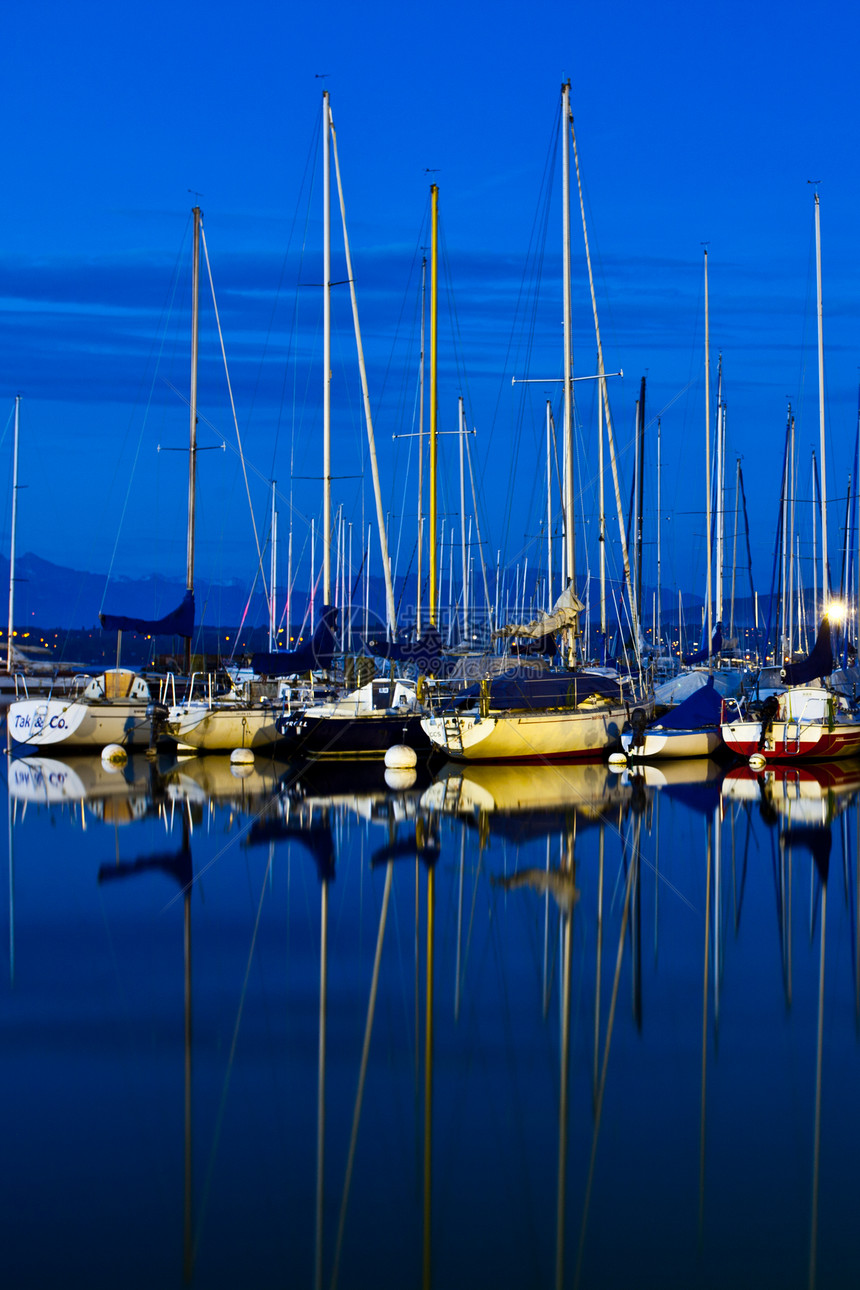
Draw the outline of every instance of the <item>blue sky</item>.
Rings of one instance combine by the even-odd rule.
[[[439,183],[445,256],[440,323],[440,425],[455,428],[457,395],[466,397],[481,492],[480,524],[488,553],[537,567],[541,552],[544,399],[558,388],[511,388],[511,375],[553,376],[561,372],[560,177],[555,164],[539,301],[523,300],[562,80],[569,76],[594,251],[607,370],[625,370],[611,392],[628,489],[634,403],[647,370],[649,419],[662,410],[665,587],[704,583],[704,432],[702,242],[709,242],[712,364],[723,351],[731,465],[743,453],[757,587],[768,590],[787,396],[797,409],[801,496],[818,430],[812,191],[806,180],[821,179],[829,495],[843,496],[853,454],[860,358],[856,254],[858,119],[853,93],[858,21],[853,7],[835,4],[818,30],[805,6],[732,4],[695,12],[680,4],[595,6],[439,4],[430,10],[384,4],[311,6],[150,4],[137,9],[35,2],[7,14],[2,56],[5,179],[0,244],[3,399],[23,394],[19,547],[72,567],[184,576],[185,457],[186,425],[190,189],[200,197],[258,529],[267,532],[267,479],[278,479],[281,539],[286,539],[291,453],[296,550],[306,545],[307,519],[320,513],[321,261],[319,122],[322,84],[332,93],[386,502],[403,572],[414,550],[415,471],[406,480],[407,442],[390,438],[413,427],[417,374],[418,271],[431,177]],[[254,579],[255,545],[241,474],[234,451],[201,454],[198,565],[203,576]],[[373,502],[361,480],[364,432],[347,293],[334,299],[333,392],[336,495],[354,529],[355,559]],[[209,301],[203,300],[199,442],[236,442]],[[581,568],[597,569],[592,488],[596,458],[593,397],[580,400]],[[575,370],[594,371],[594,339],[576,206],[573,211]],[[442,509],[459,524],[454,440],[443,443]],[[830,543],[838,546],[843,507],[833,507]],[[8,430],[0,447],[8,478],[11,454]],[[334,277],[346,276],[336,240]],[[655,517],[645,520],[652,561]]]

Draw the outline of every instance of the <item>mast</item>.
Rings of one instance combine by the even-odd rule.
[[[718,399],[716,429],[716,496],[715,500],[716,542],[716,560],[715,564],[716,584],[715,588],[716,598],[716,621],[723,621],[723,574],[724,552],[723,503],[724,483],[724,406],[722,394],[722,356],[720,352],[718,368]]]
[[[423,444],[424,422],[424,386],[426,295],[426,275],[427,261],[425,255],[422,260],[421,309],[419,388],[419,441],[418,464],[418,519],[417,528],[418,538],[417,561],[416,630],[417,638],[421,637],[422,622],[421,613],[422,581],[423,513]]]
[[[331,602],[331,244],[330,211],[330,123],[329,96],[327,91],[323,91],[323,347],[323,605],[328,606]]]
[[[791,407],[789,403],[787,419],[786,434],[785,462],[782,483],[781,518],[781,572],[780,587],[781,591],[780,606],[780,657],[785,658],[787,646],[787,609],[786,600],[787,578],[787,548],[789,540],[788,527],[789,462],[791,418]]]
[[[584,244],[592,305],[598,356],[599,387],[602,395],[602,408],[605,412],[607,437],[614,492],[625,581],[631,606],[634,628],[634,648],[638,659],[639,653],[638,608],[635,602],[635,593],[632,581],[624,521],[624,510],[622,502],[611,414],[605,377],[604,361],[586,219],[574,125],[571,115],[570,132],[576,170]]]
[[[795,550],[794,536],[795,532],[795,502],[796,486],[795,463],[795,418],[793,413],[790,418],[789,437],[789,473],[790,489],[788,517],[789,521],[789,538],[790,546],[787,591],[789,603],[788,628],[788,656],[792,657],[795,637],[794,622]]]
[[[736,570],[738,527],[738,514],[740,491],[740,458],[738,456],[736,466],[734,524],[733,553],[730,610],[730,623],[729,634],[730,638],[734,638],[734,616],[735,604]]]
[[[467,639],[469,624],[469,608],[467,563],[468,557],[465,510],[465,477],[464,444],[465,433],[464,418],[464,399],[460,395],[458,400],[459,422],[460,491],[461,529],[461,562],[463,605],[462,623],[463,627],[463,642]]]
[[[429,605],[430,621],[434,626],[437,621],[437,509],[436,486],[437,464],[437,329],[438,185],[431,184],[431,259],[430,326],[430,413],[429,440],[429,550],[430,560],[429,583]]]
[[[662,643],[661,604],[661,421],[658,416],[657,425],[657,566],[656,608],[655,619],[655,645],[659,649]]]
[[[552,454],[551,450],[552,430],[552,421],[551,400],[546,400],[546,453],[547,481],[547,613],[551,612],[553,604],[552,544],[552,488],[551,465]]]
[[[707,639],[706,643],[709,674],[713,669],[713,662],[711,652],[713,632],[712,577],[712,535],[711,512],[710,449],[710,411],[709,388],[710,371],[709,362],[709,310],[708,287],[708,252],[705,246],[704,253],[704,291],[705,313],[705,421],[706,425],[705,446],[706,472],[706,535],[707,557]]]
[[[599,476],[599,559],[600,581],[600,621],[605,659],[606,619],[606,586],[605,531],[606,525],[605,502],[604,455],[604,429],[603,418],[605,394],[605,380],[601,375],[598,387]]]
[[[276,621],[276,574],[277,552],[277,521],[276,498],[276,481],[272,480],[271,540],[270,589],[270,611],[269,648],[270,652],[275,649],[277,624]]]
[[[562,112],[563,216],[563,265],[564,337],[564,460],[566,569],[569,585],[576,587],[573,457],[572,396],[571,290],[570,265],[570,185],[568,133],[570,84],[569,80],[562,85]]]
[[[637,405],[638,432],[637,443],[637,453],[638,473],[637,484],[636,561],[637,583],[637,606],[642,607],[642,582],[644,510],[644,448],[646,379],[644,375],[641,379],[640,396]]]
[[[817,285],[819,413],[821,467],[822,558],[822,596],[826,607],[829,591],[827,540],[826,446],[825,441],[824,390],[823,319],[820,226],[820,209],[819,194],[815,191],[815,210],[816,267]]]
[[[20,395],[16,395],[15,402],[13,452],[12,507],[11,520],[8,619],[7,660],[7,672],[11,674],[13,667],[14,594],[16,543],[18,472],[19,428]]]
[[[814,628],[817,629],[819,617],[818,592],[817,534],[817,529],[818,481],[815,450],[813,448],[812,453],[812,555],[813,577],[813,606]]]
[[[376,510],[386,595],[386,610],[388,630],[393,639],[396,629],[396,611],[379,473],[367,377],[359,319],[357,301],[346,220],[345,205],[337,148],[336,136],[329,107],[329,117],[334,156],[339,203],[341,213],[347,276],[350,292],[359,369],[361,384],[373,488]]]
[[[190,427],[187,544],[187,591],[193,593],[194,586],[196,495],[197,409],[198,336],[199,332],[199,276],[200,236],[202,224],[202,213],[198,205],[192,210],[193,218],[192,301],[191,367],[190,382]],[[188,675],[191,670],[191,637],[185,643],[185,670]]]

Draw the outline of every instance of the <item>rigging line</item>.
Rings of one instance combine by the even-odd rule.
[[[403,578],[400,597],[397,606],[397,613],[399,618],[400,611],[402,604],[403,598],[406,592],[409,576],[410,576],[417,549],[418,541],[417,536],[413,547],[406,573]]]
[[[328,111],[338,196],[341,215],[344,250],[349,282],[356,347],[363,401],[368,447],[379,531],[380,552],[385,581],[388,630],[393,633],[396,629],[396,615],[388,552],[387,535],[384,528],[384,519],[369,391],[359,319],[358,307],[347,226],[344,197],[337,144],[337,137],[330,107]]]
[[[505,356],[505,373],[512,355],[517,366],[522,366],[526,372],[530,371],[538,316],[541,306],[541,294],[546,256],[560,126],[557,112],[554,108],[550,135],[539,192],[544,196],[537,203],[515,309],[515,319]],[[522,430],[525,413],[526,390],[525,386],[515,410],[511,408],[516,427],[514,431],[518,445]],[[510,534],[514,493],[511,481],[506,499],[504,515],[504,542],[506,547]],[[504,382],[501,381],[491,424],[488,453],[492,446]],[[525,299],[528,284],[530,303]],[[526,338],[523,344],[523,328]]]
[[[260,566],[260,576],[266,595],[268,595],[265,573],[262,567],[263,558],[251,499],[249,483],[238,423],[232,386],[227,362],[225,345],[219,315],[205,233],[201,224],[201,237],[209,280],[216,323],[225,371],[234,425],[245,484],[258,559]]]
[[[198,421],[212,431],[220,441],[220,446],[224,451],[228,450],[241,459],[241,452],[235,445],[228,443],[224,434],[214,423],[202,414],[198,414]],[[292,514],[301,520],[310,528],[310,519],[292,503],[291,499],[284,493],[276,488],[276,497],[288,506]],[[271,478],[251,462],[247,462],[248,468],[256,477],[270,488],[272,482]],[[186,395],[169,381],[165,380],[165,384],[181,401],[190,407],[190,401]]]
[[[521,364],[525,373],[530,371],[540,308],[551,210],[555,167],[553,163],[557,154],[560,128],[557,112],[554,112],[553,128],[544,166],[542,181],[543,202],[538,204],[533,223],[527,257],[517,301],[514,328],[525,328],[526,339],[523,343],[521,329],[515,346],[512,332],[505,358],[505,371],[513,349],[517,367]],[[505,548],[509,540],[515,491],[514,482],[526,410],[527,389],[524,385],[521,397],[512,413],[515,424],[513,431],[515,446],[514,461],[505,502],[503,529]],[[501,384],[490,432],[488,453],[491,448],[501,396]],[[531,287],[531,302],[527,309],[523,302],[528,274]]]
[[[402,295],[400,309],[395,327],[395,335],[381,382],[379,392],[379,400],[381,405],[386,390],[387,384],[394,358],[396,338],[399,334],[407,304],[412,292],[411,284],[418,263],[418,259],[422,246],[426,244],[427,234],[427,228],[429,221],[430,197],[429,190],[425,201],[418,239],[414,246],[412,257],[407,277],[407,285]],[[414,343],[415,326],[413,313],[412,339]]]
[[[13,423],[14,417],[14,402],[13,404],[3,429],[2,435],[0,435],[0,447],[2,447],[11,424]]]
[[[403,533],[403,527],[407,504],[407,496],[411,466],[413,443],[413,438],[410,434],[407,450],[407,457],[404,477],[402,497],[393,570],[393,580],[396,581],[399,564],[400,552]],[[417,400],[417,391],[413,408],[412,431],[415,426],[415,415]],[[403,590],[400,595],[402,600]],[[404,590],[406,584],[404,578]]]
[[[375,952],[359,1075],[340,1212],[331,1281],[332,1290],[337,1284],[357,1142],[369,1057],[370,1046],[376,1007],[381,960],[393,873],[393,862],[389,860],[386,869],[386,877]]]
[[[408,361],[403,365],[404,373],[401,386],[399,410],[395,419],[398,424],[402,418],[408,394],[408,372],[411,367],[422,301],[421,280],[419,276],[417,294],[415,295],[411,330],[407,350]],[[419,415],[421,387],[420,362],[415,375],[415,391],[412,403],[411,429],[413,433]],[[398,440],[394,455],[394,468],[391,475],[390,498],[393,509],[395,481],[399,471],[401,446]],[[410,442],[407,463],[407,470],[411,459],[411,444]]]
[[[209,1160],[209,1164],[203,1188],[198,1221],[198,1231],[194,1242],[193,1261],[196,1262],[197,1255],[214,1174],[215,1163],[225,1116],[230,1082],[237,1048],[239,1031],[248,989],[251,968],[257,941],[263,907],[272,861],[270,852],[264,875],[246,966],[226,1067],[222,1092],[217,1114]]]
[[[279,434],[285,404],[288,379],[292,360],[292,381],[290,425],[291,429],[291,471],[294,458],[294,447],[296,427],[298,358],[296,339],[299,333],[299,310],[301,293],[297,287],[303,276],[310,223],[310,214],[316,174],[315,160],[309,187],[309,195],[305,215],[305,224],[297,271],[297,279],[294,299],[292,323],[286,360],[284,365],[277,425]],[[307,406],[307,397],[311,380],[311,367],[309,363],[306,368],[304,408]],[[275,467],[275,453],[273,447],[273,452],[270,475],[274,475]],[[320,301],[317,302],[317,335],[319,330]],[[312,143],[313,155],[317,154],[315,132]]]
[[[476,528],[481,566],[487,609],[491,631],[498,625],[493,620],[493,602],[490,596],[484,552],[484,547],[482,539],[478,514],[478,507],[475,489],[475,485],[468,432],[465,436],[465,443],[471,486]]]
[[[166,341],[166,318],[172,313],[179,282],[179,269],[183,246],[191,223],[191,214],[187,218],[181,245],[175,259],[172,279],[168,294],[168,299],[162,310],[155,368],[150,384],[149,391],[123,505],[106,576],[100,607],[100,612],[104,607],[105,600],[116,560],[123,525],[128,509],[143,441],[153,400],[155,387]],[[121,454],[117,454],[113,478],[109,490],[110,494],[117,476]],[[150,359],[157,343],[153,341],[148,358]]]
[[[535,274],[532,265],[533,249],[536,245],[540,249],[535,252],[538,284],[542,279],[542,269],[545,256],[546,236],[554,175],[553,162],[556,154],[559,128],[558,113],[554,107],[549,143],[545,156],[539,192],[545,194],[545,202],[538,201],[533,217],[528,246],[520,279],[514,311],[514,324],[509,335],[502,371],[507,372],[517,325],[527,288],[527,280],[530,273]],[[503,393],[507,391],[507,382],[504,376],[500,380],[495,406],[491,420],[491,439],[494,432]],[[536,300],[533,294],[531,308],[533,315],[536,311]]]
[[[464,359],[463,333],[458,314],[453,284],[453,276],[444,233],[443,223],[440,216],[439,241],[444,272],[444,277],[448,307],[457,382],[466,393],[466,403],[471,413],[472,403]]]
[[[243,631],[250,608],[260,572],[258,568],[255,574],[241,617],[241,619],[234,638],[233,645],[229,657],[231,661],[235,658],[236,652],[239,646],[239,637]]]
[[[596,1160],[597,1147],[606,1082],[611,1041],[612,1036],[628,920],[636,859],[635,854],[629,867],[619,938],[612,992],[595,1111],[595,1122],[586,1188],[574,1284],[575,1288],[579,1287],[586,1232]]]
[[[307,183],[309,171],[315,174],[316,142],[318,130],[315,111],[314,121],[303,173],[287,239],[287,243],[281,263],[280,273],[273,300],[255,384],[250,403],[249,419],[253,411],[272,334],[277,307],[285,277],[298,219],[298,202]],[[272,473],[273,475],[277,451],[280,425],[277,421],[272,446]],[[288,369],[294,333],[290,332],[288,339],[287,353],[284,365],[284,373]]]

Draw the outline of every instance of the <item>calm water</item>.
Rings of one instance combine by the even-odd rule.
[[[599,766],[523,769],[479,767],[391,790],[377,766],[299,768],[261,763],[243,780],[222,757],[106,771],[96,759],[9,762],[7,939],[2,988],[3,1277],[9,1287],[528,1286],[855,1286],[860,1280],[856,1216],[860,1202],[860,952],[857,939],[860,765],[758,779],[694,762],[632,782]]]

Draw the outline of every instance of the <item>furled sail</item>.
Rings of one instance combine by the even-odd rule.
[[[556,601],[551,614],[542,613],[540,617],[526,624],[509,624],[493,632],[493,638],[519,637],[533,639],[540,639],[554,634],[567,627],[576,628],[580,614],[585,607],[575,594],[571,583]]]
[[[193,591],[187,591],[180,605],[174,610],[160,619],[153,620],[119,615],[100,613],[99,617],[102,625],[106,630],[131,631],[151,636],[174,635],[190,638],[194,631],[195,604]]]

